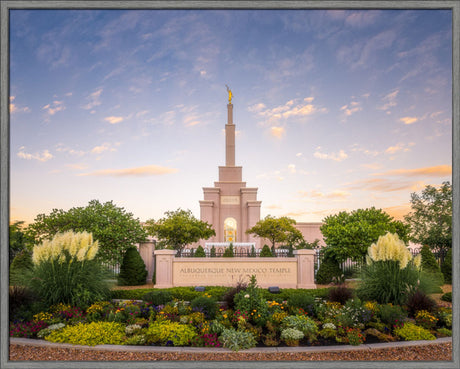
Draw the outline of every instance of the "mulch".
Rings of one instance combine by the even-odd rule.
[[[407,346],[378,349],[369,349],[333,352],[283,352],[257,353],[241,352],[233,353],[223,352],[209,353],[151,352],[134,352],[112,351],[89,349],[39,347],[16,344],[10,344],[9,361],[16,361],[452,361],[452,343],[442,343],[418,346]]]

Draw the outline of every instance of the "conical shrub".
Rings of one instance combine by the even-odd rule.
[[[196,250],[194,254],[194,257],[206,257],[206,254],[202,246],[200,245],[199,245]]]
[[[135,247],[131,247],[126,250],[124,255],[118,278],[118,284],[126,286],[142,285],[146,283],[146,278],[148,273],[145,267],[145,264],[139,253]]]
[[[443,274],[445,283],[447,283],[451,284],[452,282],[452,249],[449,249],[446,255],[443,263],[441,267],[441,270]]]

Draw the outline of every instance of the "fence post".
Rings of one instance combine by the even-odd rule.
[[[155,268],[156,274],[156,283],[153,288],[169,288],[173,287],[173,264],[174,256],[176,252],[173,250],[164,249],[162,250],[155,250],[154,253],[156,260],[156,264]]]

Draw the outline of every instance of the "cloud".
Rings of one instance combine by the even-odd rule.
[[[382,98],[383,105],[379,107],[377,107],[377,109],[387,111],[391,108],[397,105],[396,99],[399,92],[398,88]]]
[[[262,103],[255,104],[249,107],[248,110],[256,114],[263,119],[265,124],[276,124],[280,121],[292,118],[303,118],[321,112],[327,112],[327,109],[318,107],[312,104],[314,97],[307,97],[301,100],[299,99],[290,100],[283,104],[270,109],[266,107],[266,105]]]
[[[376,173],[372,175],[379,176],[392,176],[415,177],[419,176],[440,177],[452,176],[452,165],[440,165],[436,166],[427,167],[412,169],[401,169],[393,170],[381,173]]]
[[[285,128],[283,127],[279,127],[275,126],[270,128],[270,134],[274,137],[279,139],[283,137],[285,134]]]
[[[96,171],[88,173],[79,174],[79,176],[102,176],[123,177],[127,177],[132,176],[136,177],[147,176],[154,176],[175,173],[179,170],[175,168],[164,167],[155,165],[149,165],[147,166],[137,167],[133,168],[119,169],[109,169]]]
[[[91,153],[96,154],[100,154],[103,152],[108,151],[112,151],[110,152],[116,151],[116,149],[112,147],[113,146],[109,143],[103,143],[102,145],[94,147],[91,151]]]
[[[45,162],[53,158],[53,156],[48,150],[44,150],[40,153],[31,154],[25,152],[25,148],[24,146],[20,148],[18,154],[17,152],[17,156],[23,159],[30,160],[37,160],[41,162]]]
[[[57,144],[55,150],[58,152],[62,152],[70,154],[70,155],[80,157],[86,154],[86,152],[82,150],[75,150],[65,146],[62,144]]]
[[[321,153],[319,150],[322,148],[318,147],[314,154],[314,157],[324,160],[331,160],[335,161],[340,162],[348,158],[348,156],[345,152],[344,150],[341,150],[337,153],[331,153],[327,154],[325,153]]]
[[[403,220],[405,215],[409,214],[412,211],[411,204],[406,204],[389,207],[388,207],[381,209],[391,216],[396,220]]]
[[[413,191],[417,191],[424,187],[425,183],[422,181],[403,181],[399,179],[375,178],[369,178],[367,179],[359,180],[352,183],[347,186],[347,189],[352,190],[364,191],[385,192],[407,191],[408,190]]]
[[[291,173],[295,174],[296,172],[296,166],[293,164],[289,164],[288,167],[288,169]]]
[[[42,110],[45,110],[48,115],[53,115],[57,112],[65,110],[66,108],[64,105],[63,101],[54,101],[50,104],[48,104],[43,107],[42,106]]]
[[[411,147],[415,145],[416,144],[412,142],[412,143],[405,144],[403,143],[399,143],[394,146],[392,146],[388,147],[385,151],[386,154],[393,154],[400,151],[407,152],[409,152]]]
[[[15,104],[12,102],[15,100],[15,96],[10,96],[10,99],[9,110],[11,114],[21,112],[30,112],[30,109],[27,107],[19,107]]]
[[[111,124],[116,124],[121,122],[125,119],[123,117],[115,116],[110,116],[103,119]]]
[[[100,98],[101,95],[103,91],[103,88],[100,88],[96,90],[85,99],[90,101],[85,105],[81,107],[84,109],[87,110],[93,109],[96,105],[97,106],[101,105]]]
[[[348,197],[351,195],[349,192],[341,190],[335,190],[331,192],[327,193],[324,193],[318,190],[313,189],[315,190],[307,191],[299,191],[299,195],[303,198],[314,198],[319,199],[317,198],[332,199],[343,199]]]
[[[356,101],[353,101],[349,104],[345,105],[340,108],[341,111],[344,111],[344,113],[346,117],[350,116],[353,114],[362,110],[361,104],[360,103]]]
[[[83,170],[87,168],[89,166],[85,164],[80,164],[76,163],[74,164],[66,164],[65,166],[72,169],[77,170]]]
[[[405,124],[407,125],[412,124],[418,121],[418,118],[414,117],[402,117],[404,118],[400,118],[400,122],[401,121]]]

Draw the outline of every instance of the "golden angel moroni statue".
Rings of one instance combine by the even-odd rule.
[[[231,90],[228,86],[227,84],[226,86],[228,94],[228,98],[230,105],[231,103],[232,97],[233,95]]]

